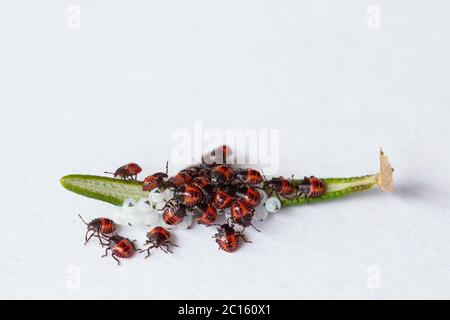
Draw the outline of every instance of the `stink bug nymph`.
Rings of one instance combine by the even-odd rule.
[[[257,185],[263,182],[263,178],[260,172],[256,170],[252,169],[240,169],[236,171],[235,175],[235,179],[239,180],[241,182],[246,184]]]
[[[215,167],[214,167],[211,172],[211,182],[215,184],[222,183],[230,182],[233,179],[234,175],[234,170],[230,167],[232,166],[224,165],[220,165]]]
[[[168,225],[176,225],[182,222],[184,218],[186,215],[186,208],[183,204],[177,203],[168,202],[162,216],[163,221]]]
[[[304,196],[307,198],[317,198],[321,196],[325,193],[325,185],[323,181],[313,176],[309,177],[310,178],[305,177],[304,180],[299,183],[297,187],[299,194]]]
[[[246,204],[252,207],[254,207],[258,206],[261,201],[261,196],[257,189],[254,187],[245,185],[238,188],[235,194],[237,200],[240,200]]]
[[[172,253],[171,248],[173,246],[178,246],[170,241],[171,235],[169,231],[162,227],[153,227],[153,229],[147,233],[147,240],[144,245],[148,245],[149,247],[140,251],[141,252],[147,252],[147,256],[144,258],[148,258],[150,255],[150,250],[154,248],[159,248],[166,253]]]
[[[143,170],[140,166],[135,163],[129,163],[127,164],[122,166],[117,169],[114,173],[110,172],[105,172],[105,174],[111,174],[115,177],[117,177],[121,178],[125,180],[129,179],[133,180],[137,180],[137,175]]]
[[[186,185],[179,186],[174,192],[174,199],[184,205],[190,207],[195,205],[203,201],[205,196],[202,190],[197,185],[191,184],[184,184]]]
[[[196,205],[191,209],[194,216],[197,220],[199,224],[203,224],[208,226],[212,224],[217,217],[217,211],[215,207],[208,203],[201,203]]]
[[[235,200],[232,205],[231,208],[230,212],[232,221],[244,227],[244,229],[249,226],[252,226],[256,231],[260,232],[252,223],[252,217],[253,219],[255,209],[247,204],[241,200]]]
[[[247,240],[243,233],[236,231],[232,225],[227,223],[220,225],[217,229],[218,232],[212,237],[216,239],[216,243],[219,245],[219,249],[229,253],[235,252],[239,247],[240,243],[239,242],[239,238],[242,238],[246,242],[251,243],[251,241]]]
[[[142,189],[144,191],[152,191],[153,189],[161,187],[164,184],[165,180],[168,176],[168,161],[166,164],[166,172],[158,172],[145,178],[143,182]]]
[[[105,253],[102,257],[106,257],[109,251],[112,251],[112,256],[117,262],[120,265],[119,257],[124,259],[132,257],[136,251],[136,248],[133,242],[136,240],[132,241],[128,239],[118,235],[114,235],[109,238],[108,246]]]
[[[286,198],[287,198],[287,196],[291,195],[296,192],[296,188],[294,187],[290,181],[283,177],[275,177],[270,180],[270,181],[266,182],[267,186],[273,190],[278,196],[282,196]]]
[[[115,232],[117,228],[117,224],[113,220],[106,218],[97,218],[87,223],[85,221],[79,213],[79,217],[82,221],[87,227],[87,231],[85,235],[85,246],[93,236],[97,237],[102,245],[104,245],[103,240],[107,240],[101,236],[107,237],[111,235]],[[91,234],[88,236],[89,232]]]

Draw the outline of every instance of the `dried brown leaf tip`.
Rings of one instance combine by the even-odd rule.
[[[378,182],[377,180],[378,185],[382,191],[387,192],[393,192],[393,174],[394,170],[391,166],[389,162],[389,158],[384,154],[383,150],[380,150],[380,172],[378,176]]]

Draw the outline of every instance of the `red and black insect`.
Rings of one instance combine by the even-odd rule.
[[[190,207],[195,205],[203,201],[205,197],[203,191],[197,186],[193,184],[186,184],[177,188],[174,192],[174,196],[173,196],[175,200],[184,205]]]
[[[176,225],[182,222],[184,218],[186,215],[186,207],[182,204],[177,203],[173,204],[174,203],[167,203],[166,208],[163,213],[162,218],[164,222],[168,225]]]
[[[116,258],[129,258],[133,256],[136,251],[136,248],[133,242],[128,239],[118,235],[112,235],[108,240],[108,246],[105,253],[102,257],[106,257],[109,251],[112,251],[112,256],[117,262],[120,266],[120,261]]]
[[[211,165],[203,163],[202,163],[186,169],[184,170],[188,170],[187,172],[191,175],[193,179],[197,177],[202,177],[207,179],[210,180],[211,176],[211,171],[215,166],[216,165]],[[198,170],[196,171],[194,173],[194,170]]]
[[[232,204],[235,199],[234,194],[235,193],[234,186],[230,185],[218,185],[214,192],[212,197],[213,205],[217,210],[223,210],[229,208]]]
[[[227,158],[232,154],[232,151],[230,147],[226,145],[223,145],[217,148],[212,152],[212,156],[214,157],[215,161],[215,163],[224,164],[228,163],[227,162]]]
[[[160,187],[164,184],[165,180],[168,176],[168,161],[166,164],[166,172],[158,172],[145,178],[143,182],[142,190],[145,191],[150,191],[156,188]]]
[[[254,214],[254,208],[246,204],[242,201],[238,200],[234,201],[231,207],[231,219],[238,224],[243,226],[245,228],[249,226],[252,226],[255,230],[260,231],[254,227],[252,223],[252,219]]]
[[[177,188],[188,183],[192,180],[192,176],[186,171],[181,171],[174,176],[170,178],[169,177],[168,184],[169,186]]]
[[[117,228],[117,224],[113,220],[106,218],[98,218],[93,220],[88,223],[85,222],[81,215],[79,215],[80,218],[87,227],[87,231],[85,237],[85,246],[93,236],[97,237],[102,245],[104,245],[103,240],[107,240],[101,236],[107,237],[111,235],[115,232]],[[88,236],[89,232],[91,234]]]
[[[221,165],[214,167],[211,171],[211,182],[215,184],[231,182],[234,176],[234,171],[230,166],[226,165]]]
[[[205,196],[205,200],[209,201],[211,198],[214,190],[214,186],[210,181],[210,180],[204,177],[197,177],[192,180],[192,184],[198,187],[203,191]]]
[[[208,203],[202,203],[195,205],[191,210],[194,216],[197,220],[199,224],[203,224],[208,226],[212,224],[214,224],[213,223],[217,217],[217,211],[215,207]]]
[[[227,159],[232,153],[232,151],[230,147],[226,145],[222,145],[207,153],[202,156],[202,163],[208,165],[225,164],[227,163]]]
[[[180,171],[180,173],[182,172],[186,173],[193,178],[199,176],[202,169],[202,165],[192,165]]]
[[[261,201],[261,196],[257,189],[251,186],[243,185],[236,190],[235,196],[237,200],[241,200],[244,204],[254,207],[258,206]]]
[[[220,247],[218,248],[230,253],[234,252],[238,249],[240,244],[238,239],[242,238],[246,242],[251,243],[251,241],[247,240],[243,233],[236,231],[233,226],[227,223],[219,226],[217,229],[218,232],[213,236]]]
[[[166,253],[172,253],[171,248],[173,246],[178,246],[170,241],[171,236],[170,232],[166,229],[158,226],[159,227],[155,227],[147,233],[147,239],[144,245],[145,246],[149,245],[149,247],[139,251],[142,252],[147,252],[147,256],[144,258],[148,258],[150,255],[150,250],[154,248],[159,248]]]
[[[120,167],[113,173],[109,172],[105,172],[105,174],[111,174],[115,176],[113,177],[118,177],[123,179],[125,180],[129,179],[133,180],[137,180],[137,175],[143,170],[140,166],[135,163],[129,163]]]
[[[197,177],[192,180],[192,184],[193,184],[203,189],[209,187],[207,186],[212,186],[211,181],[205,177]]]
[[[276,194],[281,195],[285,197],[291,195],[295,192],[296,192],[296,188],[294,187],[290,181],[283,177],[274,177],[269,181],[267,182],[267,186],[273,190]]]
[[[257,185],[263,182],[263,178],[262,174],[258,171],[253,169],[240,169],[235,172],[235,178],[241,182],[246,184]]]
[[[309,178],[305,177],[303,181],[301,181],[297,187],[297,189],[300,195],[303,195],[308,198],[317,198],[323,195],[325,191],[325,185],[323,181],[313,176]]]

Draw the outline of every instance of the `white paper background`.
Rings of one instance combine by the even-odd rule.
[[[0,298],[162,298],[166,299],[207,298],[450,298],[449,133],[450,6],[448,1],[115,1],[30,1],[4,1],[0,7],[0,109],[1,224]],[[205,128],[280,128],[280,175],[352,176],[376,172],[378,147],[384,147],[395,169],[396,189],[393,195],[372,191],[340,201],[288,209],[257,225],[263,232],[248,231],[253,244],[245,245],[235,254],[220,253],[211,237],[213,230],[199,227],[176,232],[176,242],[180,245],[171,256],[157,251],[148,262],[140,256],[118,267],[112,259],[100,259],[101,249],[93,244],[82,246],[83,226],[76,216],[80,211],[88,218],[112,214],[112,206],[72,194],[59,186],[58,178],[69,173],[100,173],[132,160],[142,164],[147,173],[161,169],[172,151],[171,135],[176,128],[192,129],[194,120],[201,120]],[[66,27],[66,10],[71,4],[81,7],[81,30],[71,30]],[[373,3],[381,7],[381,30],[368,30],[366,8]],[[125,229],[122,233],[142,242],[146,228]],[[380,288],[369,285],[379,270]]]

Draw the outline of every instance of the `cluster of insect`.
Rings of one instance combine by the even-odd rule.
[[[120,264],[118,258],[129,258],[137,252],[147,252],[146,259],[150,256],[151,249],[159,248],[168,253],[172,253],[171,247],[176,245],[171,242],[170,229],[180,224],[186,219],[195,219],[197,223],[208,227],[215,226],[217,231],[213,237],[220,249],[226,252],[234,252],[240,247],[240,239],[244,242],[250,242],[244,234],[246,228],[251,227],[260,232],[252,223],[255,217],[255,212],[259,213],[260,220],[264,220],[268,214],[278,211],[281,207],[281,199],[302,196],[306,198],[316,198],[322,196],[325,191],[325,184],[321,180],[311,176],[294,185],[293,180],[282,177],[274,177],[269,180],[258,170],[238,167],[227,163],[231,155],[231,149],[224,145],[203,156],[201,163],[185,168],[173,176],[169,177],[167,163],[165,172],[158,172],[146,177],[142,183],[142,190],[150,193],[150,199],[158,195],[158,210],[161,214],[161,224],[152,228],[147,234],[147,238],[143,249],[138,250],[134,242],[116,234],[117,224],[109,218],[99,218],[87,223],[83,221],[88,227],[85,237],[86,244],[93,237],[97,238],[102,246],[106,247],[105,256],[110,252],[113,258]],[[141,167],[133,162],[119,168],[113,173],[114,177],[127,180],[137,180],[138,174],[142,172]],[[225,213],[225,222],[217,224],[218,216]],[[135,205],[131,202],[125,201],[124,208]],[[142,199],[148,206],[152,203],[147,199]]]

